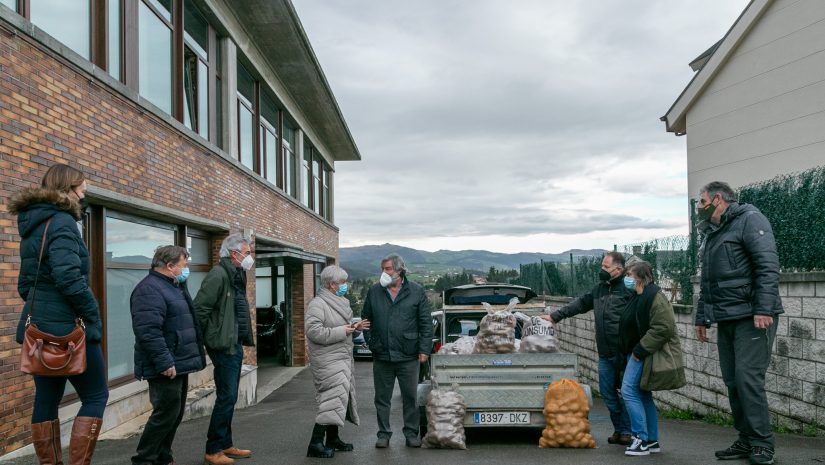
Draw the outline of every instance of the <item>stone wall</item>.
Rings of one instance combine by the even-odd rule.
[[[785,273],[780,278],[780,292],[786,312],[779,317],[779,325],[771,362],[766,378],[766,389],[773,423],[799,432],[807,425],[816,425],[821,433],[825,432],[825,273]],[[688,385],[678,390],[656,392],[655,397],[659,406],[692,411],[702,415],[721,412],[730,414],[726,387],[722,381],[716,344],[716,327],[709,330],[710,343],[703,344],[696,339],[694,329],[694,308],[675,305],[676,321],[684,352]],[[562,350],[579,354],[579,375],[598,391],[594,320],[592,311],[560,322],[557,327]],[[549,298],[548,306],[559,308],[569,302],[571,298]]]

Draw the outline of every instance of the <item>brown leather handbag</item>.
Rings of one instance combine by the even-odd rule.
[[[53,377],[63,376],[67,377],[82,374],[86,369],[86,349],[85,326],[81,318],[76,318],[76,326],[72,332],[64,336],[55,336],[40,330],[31,320],[34,311],[37,282],[45,244],[47,231],[51,222],[51,217],[47,222],[43,232],[36,275],[25,330],[21,358],[21,371],[34,375]]]

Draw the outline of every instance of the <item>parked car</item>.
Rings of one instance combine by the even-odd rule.
[[[353,357],[356,359],[362,358],[365,359],[372,359],[372,354],[366,341],[365,332],[363,332],[353,337]],[[352,319],[352,323],[358,323],[362,319],[357,317]]]

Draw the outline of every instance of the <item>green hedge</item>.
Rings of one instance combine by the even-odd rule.
[[[769,180],[745,186],[739,190],[739,202],[755,205],[770,220],[776,239],[780,264],[783,271],[812,271],[825,269],[825,167],[820,167],[797,174],[779,176]]]

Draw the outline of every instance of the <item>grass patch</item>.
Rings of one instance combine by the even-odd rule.
[[[819,425],[815,424],[804,424],[803,427],[802,433],[804,436],[811,437],[815,437],[819,435],[820,427]]]
[[[668,419],[683,420],[692,420],[697,419],[697,416],[692,412],[688,410],[676,409],[671,409],[659,412],[661,416]]]

